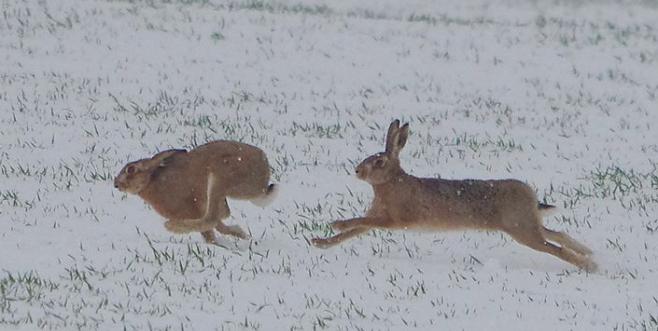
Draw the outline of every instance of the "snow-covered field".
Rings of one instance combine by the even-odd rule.
[[[648,2],[342,0],[220,1],[58,1],[3,1],[0,10],[0,329],[34,329],[359,330],[381,329],[466,330],[658,330],[658,6]],[[601,271],[591,275],[553,257],[524,248],[504,234],[479,232],[423,233],[375,231],[327,251],[308,246],[310,238],[329,234],[328,221],[363,215],[372,196],[371,187],[353,177],[353,168],[363,157],[382,150],[386,127],[393,117],[410,122],[411,136],[401,155],[403,167],[411,174],[449,178],[519,178],[533,185],[540,199],[559,206],[561,211],[544,221],[549,227],[565,231],[592,248]],[[205,245],[199,235],[175,236],[165,232],[162,219],[138,198],[115,191],[111,181],[125,163],[173,146],[189,148],[213,139],[234,139],[260,146],[267,153],[281,192],[274,204],[262,210],[246,202],[229,201],[233,214],[228,222],[250,229],[251,241],[221,240],[232,249]]]

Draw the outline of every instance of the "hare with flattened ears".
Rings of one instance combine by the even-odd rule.
[[[230,213],[226,198],[249,200],[258,206],[265,206],[275,197],[276,189],[275,184],[269,184],[270,172],[267,158],[261,149],[247,144],[231,141],[213,141],[189,151],[177,149],[163,151],[152,157],[131,162],[124,166],[114,181],[115,187],[121,191],[138,195],[161,215],[169,220],[165,224],[166,229],[175,233],[200,232],[206,242],[216,244],[215,231],[240,238],[247,238],[246,233],[238,226],[227,226],[222,222]]]
[[[430,178],[419,178],[408,174],[400,167],[399,154],[407,141],[409,130],[408,123],[400,127],[400,121],[396,120],[390,124],[387,135],[385,151],[371,156],[362,161],[356,168],[356,176],[372,185],[374,192],[374,199],[365,217],[333,222],[332,228],[341,232],[329,238],[316,238],[311,241],[316,246],[322,248],[330,247],[375,228],[388,229],[413,229],[423,231],[437,231],[455,229],[499,230],[508,234],[518,242],[533,249],[553,255],[565,261],[589,271],[595,271],[597,266],[590,258],[592,251],[564,233],[551,230],[542,225],[542,214],[555,207],[539,203],[533,189],[521,181],[509,179],[501,180],[450,180]]]

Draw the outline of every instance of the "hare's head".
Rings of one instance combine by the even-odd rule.
[[[159,153],[149,159],[143,159],[126,164],[114,180],[114,186],[120,191],[128,193],[137,194],[147,187],[150,182],[152,177],[156,170],[165,166],[168,158],[179,153],[185,153],[185,150],[168,150]]]
[[[359,164],[356,169],[357,177],[373,185],[383,184],[391,180],[404,171],[400,168],[399,153],[404,146],[407,140],[409,132],[408,122],[400,128],[400,120],[395,120],[390,124],[386,139],[386,148],[384,152],[378,153],[368,157]]]

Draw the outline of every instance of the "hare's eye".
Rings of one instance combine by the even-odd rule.
[[[375,167],[380,168],[384,166],[385,162],[385,160],[383,159],[377,159],[375,162]]]
[[[134,166],[130,166],[126,168],[126,173],[129,174],[134,174],[135,172],[135,168]]]

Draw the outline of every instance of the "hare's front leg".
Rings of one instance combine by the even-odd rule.
[[[331,237],[325,238],[315,238],[311,239],[311,243],[316,247],[325,249],[336,245],[348,239],[359,235],[369,230],[369,228],[366,228],[355,228],[338,234]]]
[[[315,238],[311,240],[313,245],[319,248],[328,248],[336,245],[348,239],[359,235],[375,227],[384,228],[389,227],[390,222],[386,218],[368,217],[362,217],[360,218],[355,218],[347,220],[337,221],[333,222],[331,225],[334,229],[344,231],[329,238]]]

